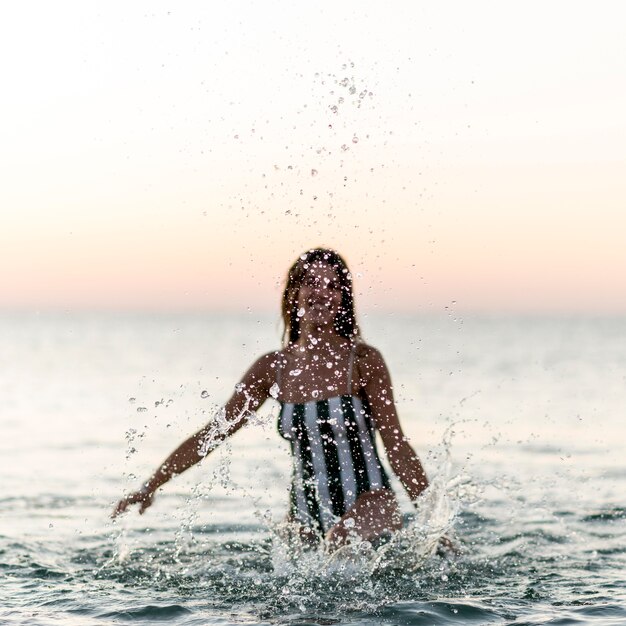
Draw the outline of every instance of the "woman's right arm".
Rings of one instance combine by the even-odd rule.
[[[270,389],[276,379],[277,353],[269,353],[258,359],[245,374],[219,416],[181,444],[171,453],[142,487],[119,501],[112,514],[113,518],[122,513],[132,504],[140,504],[139,512],[143,513],[151,504],[156,490],[169,481],[172,477],[185,471],[203,459],[225,439],[231,436],[245,424],[251,415],[269,395]]]

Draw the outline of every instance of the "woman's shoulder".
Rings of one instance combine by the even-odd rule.
[[[355,350],[356,364],[362,380],[365,384],[369,380],[374,373],[379,375],[387,373],[387,367],[384,359],[380,351],[376,348],[363,342],[359,342]]]
[[[284,362],[285,357],[284,350],[278,350],[274,351],[268,352],[259,356],[253,364],[253,367],[266,368],[274,369],[276,367],[280,364]]]
[[[263,379],[269,382],[275,379],[276,369],[280,367],[284,360],[282,355],[282,351],[273,351],[261,355],[251,364],[245,376],[254,378],[255,379]]]
[[[355,356],[360,360],[366,361],[373,360],[382,360],[383,358],[381,352],[376,348],[360,340],[355,347]]]

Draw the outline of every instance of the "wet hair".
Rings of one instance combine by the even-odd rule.
[[[352,277],[344,260],[337,252],[330,249],[316,248],[306,252],[299,257],[291,267],[287,275],[285,287],[282,298],[282,316],[284,325],[283,342],[285,346],[296,342],[300,335],[300,319],[297,314],[298,310],[298,299],[299,291],[311,265],[315,263],[325,264],[333,268],[337,274],[342,296],[342,300],[339,312],[335,317],[334,326],[336,332],[341,336],[353,341],[357,340],[360,335],[355,315],[352,282]]]

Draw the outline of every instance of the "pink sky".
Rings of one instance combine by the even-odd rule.
[[[77,4],[70,20],[55,8],[33,25],[26,8],[13,7],[12,26],[0,39],[4,58],[16,58],[7,75],[5,111],[0,119],[1,153],[0,308],[274,309],[288,264],[304,249],[321,244],[336,248],[352,263],[363,309],[442,311],[454,300],[459,311],[625,313],[626,152],[626,61],[619,21],[567,5],[532,3],[511,17],[512,8],[494,3],[459,9],[452,20],[443,7],[412,5],[412,14],[395,19],[381,6],[350,3],[334,8],[331,23],[324,5],[297,9],[281,3],[263,9],[251,2],[244,13],[224,6],[218,18],[202,3],[150,13],[128,7],[120,21],[118,11]],[[32,42],[19,37],[20,23],[34,29]],[[480,6],[503,28],[487,28]]]

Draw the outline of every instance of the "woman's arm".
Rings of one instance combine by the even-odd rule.
[[[130,504],[140,503],[139,513],[143,513],[152,503],[154,493],[174,476],[187,470],[205,457],[225,439],[231,436],[247,422],[249,417],[269,395],[269,391],[275,380],[276,353],[269,353],[258,359],[245,374],[218,418],[209,423],[203,428],[180,444],[165,460],[148,480],[143,484],[142,488],[119,501],[112,514],[113,518],[125,511]]]
[[[362,386],[372,409],[373,419],[380,434],[392,469],[402,483],[412,501],[416,500],[421,493],[427,488],[429,483],[422,465],[415,452],[404,435],[399,421],[395,406],[390,376],[384,360],[379,351],[372,347],[363,345],[357,352],[357,364]]]

